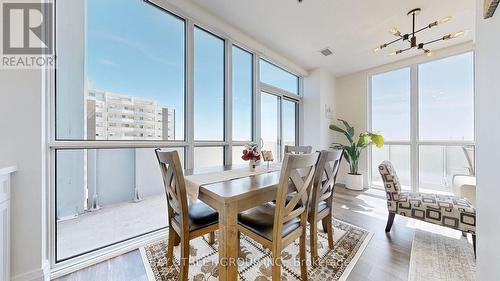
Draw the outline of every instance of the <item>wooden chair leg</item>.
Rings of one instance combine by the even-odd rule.
[[[306,251],[306,226],[304,226],[302,235],[301,235],[299,243],[300,243],[299,248],[300,264],[302,281],[307,281],[307,270]]]
[[[476,236],[474,233],[472,236],[473,245],[474,255],[476,259]]]
[[[281,258],[281,251],[273,251],[272,256],[272,281],[280,281],[281,279],[281,263],[282,265]]]
[[[391,212],[389,212],[387,223],[385,230],[385,232],[390,232],[391,229],[393,224],[394,220],[396,214]]]
[[[210,232],[209,235],[208,243],[211,245],[213,245],[215,242],[215,232]]]
[[[190,251],[189,240],[184,238],[181,238],[181,248],[180,265],[180,269],[179,280],[182,281],[186,281],[188,280],[189,266],[189,253]]]
[[[324,233],[327,233],[328,228],[328,224],[327,217],[326,217],[322,219],[322,225]]]
[[[238,231],[237,238],[237,242],[238,256],[242,255],[241,254],[241,244],[240,240],[241,238],[241,233],[242,232]]]
[[[313,267],[317,267],[318,255],[317,237],[318,231],[318,222],[314,223],[310,223],[310,245],[311,259]]]
[[[327,232],[329,248],[332,249],[333,249],[334,245],[333,234],[333,228],[332,215],[330,214],[326,217],[327,221]]]
[[[174,229],[173,228],[169,228],[169,233],[167,251],[167,266],[169,266],[169,267],[173,265],[173,251],[177,235]]]
[[[179,235],[174,231],[173,232],[175,233],[174,238],[175,236],[174,242],[174,246],[176,246],[180,245],[181,240]]]

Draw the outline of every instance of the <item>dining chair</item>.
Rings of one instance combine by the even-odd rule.
[[[172,266],[173,262],[173,248],[180,243],[181,247],[180,266],[179,280],[188,280],[189,262],[189,241],[206,234],[210,234],[209,243],[213,244],[214,240],[214,232],[219,228],[218,223],[218,213],[213,209],[201,201],[194,203],[188,204],[185,182],[183,172],[177,151],[164,152],[159,149],[155,149],[163,180],[167,201],[167,210],[168,214],[169,230],[167,252],[167,266]]]
[[[282,250],[299,238],[299,256],[302,280],[307,280],[306,249],[307,208],[310,186],[313,180],[316,162],[318,157],[318,153],[312,154],[286,154],[283,160],[277,192],[275,205],[270,202],[242,212],[238,216],[238,232],[246,235],[271,250],[272,256],[272,280],[276,281],[281,279],[281,254]],[[289,192],[289,188],[296,192],[290,201],[285,200]],[[301,174],[298,172],[305,172]]]
[[[324,150],[320,152],[320,155],[317,163],[313,180],[311,197],[309,201],[309,206],[310,242],[311,260],[313,265],[317,265],[318,259],[318,247],[317,242],[318,226],[318,222],[322,221],[323,230],[328,235],[328,244],[330,249],[333,249],[333,236],[332,211],[334,188],[342,157],[343,150],[336,149],[331,151]]]
[[[310,154],[312,151],[312,146],[293,146],[285,145],[284,151],[285,155],[286,153],[299,154]]]

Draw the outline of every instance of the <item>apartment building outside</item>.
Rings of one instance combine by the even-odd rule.
[[[163,106],[156,100],[130,96],[122,94],[99,90],[92,88],[90,82],[85,99],[86,109],[86,132],[87,140],[173,140],[175,137],[175,109],[171,107]]]

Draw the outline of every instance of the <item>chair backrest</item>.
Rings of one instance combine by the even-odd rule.
[[[312,146],[293,146],[285,145],[284,153],[301,154],[310,154],[312,151]]]
[[[309,197],[308,193],[314,176],[315,167],[318,157],[318,153],[312,154],[286,154],[283,161],[281,171],[276,200],[276,205],[274,222],[273,241],[278,241],[282,238],[281,235],[283,224],[295,218],[307,220],[307,209]],[[294,194],[290,200],[286,200],[286,196],[290,193]]]
[[[182,166],[177,151],[165,152],[161,151],[158,147],[155,151],[159,164],[162,175],[167,201],[168,217],[169,221],[173,220],[174,216],[179,215],[180,219],[179,223],[184,232],[189,230],[188,215],[188,208],[186,188],[185,183]]]
[[[466,158],[469,165],[470,174],[473,176],[475,176],[475,151],[474,146],[463,146],[462,148]]]
[[[328,207],[331,209],[333,197],[334,188],[343,153],[343,149],[336,149],[331,151],[325,150],[321,151],[316,166],[312,187],[312,192],[310,200],[311,213],[317,213],[318,204],[322,201],[326,201]]]
[[[386,192],[388,203],[388,208],[390,212],[397,212],[397,201],[399,200],[399,196],[401,191],[401,185],[399,179],[395,170],[391,162],[389,161],[383,161],[379,166],[379,171],[383,181]]]

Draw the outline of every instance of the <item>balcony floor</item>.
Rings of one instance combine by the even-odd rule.
[[[99,248],[105,246],[167,226],[166,202],[163,194],[147,197],[138,203],[131,202],[127,202],[104,207],[97,211],[83,214],[74,219],[62,221],[57,223],[57,258],[60,260],[80,254],[90,250]]]

